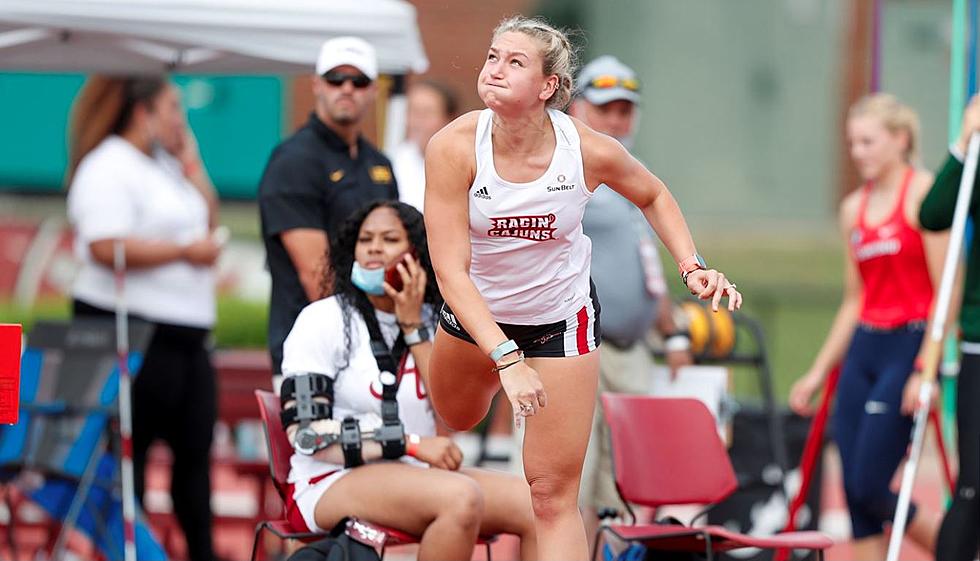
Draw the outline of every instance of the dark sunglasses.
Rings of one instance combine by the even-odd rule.
[[[622,87],[633,92],[638,92],[640,88],[639,80],[628,78],[620,78],[608,75],[596,77],[589,82],[589,87],[596,89],[608,89],[618,87]]]
[[[364,75],[359,73],[349,73],[337,71],[327,71],[322,77],[326,82],[332,86],[338,87],[342,86],[345,82],[350,81],[353,86],[358,89],[362,89],[367,87],[372,83],[371,79]]]

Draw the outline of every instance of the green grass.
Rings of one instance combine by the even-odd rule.
[[[25,332],[29,332],[34,323],[39,320],[63,320],[68,318],[70,314],[70,305],[67,300],[57,299],[49,299],[37,303],[31,308],[25,308],[8,301],[0,301],[0,323],[22,324]]]
[[[266,304],[225,297],[219,297],[217,306],[218,310],[218,320],[214,332],[218,348],[265,348],[268,316]],[[65,321],[70,317],[70,305],[68,300],[58,299],[41,301],[31,308],[24,308],[10,302],[0,302],[0,323],[20,323],[24,326],[25,331],[29,332],[34,323],[39,320]]]
[[[266,348],[267,342],[268,307],[266,303],[261,303],[225,297],[218,297],[218,320],[215,329],[215,339],[219,348]]]

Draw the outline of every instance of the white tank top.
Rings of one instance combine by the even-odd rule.
[[[521,325],[539,325],[562,321],[572,316],[587,303],[590,296],[591,240],[583,233],[582,220],[585,206],[593,195],[585,185],[580,139],[574,124],[565,113],[549,109],[548,113],[555,132],[556,146],[549,168],[540,178],[527,183],[512,183],[501,178],[494,168],[492,138],[492,110],[486,109],[480,113],[475,139],[477,174],[469,191],[469,210],[471,245],[471,278],[487,303],[493,317],[497,322]]]

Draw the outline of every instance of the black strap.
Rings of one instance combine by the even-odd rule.
[[[405,443],[404,428],[400,419],[397,398],[397,394],[401,381],[398,371],[398,366],[405,357],[407,346],[401,333],[397,337],[393,348],[389,349],[382,335],[376,318],[370,318],[365,320],[371,337],[371,349],[381,372],[387,371],[395,377],[393,383],[388,383],[382,379],[382,395],[381,412],[382,422],[380,442],[382,446],[383,455],[384,459],[397,459],[405,454]]]
[[[309,380],[312,387],[312,394],[316,397],[324,397],[332,401],[333,395],[333,381],[328,375],[311,372],[303,374],[297,374],[310,376]],[[284,405],[287,401],[295,399],[296,376],[289,376],[284,379],[280,389],[281,403]]]
[[[312,418],[317,419],[327,419],[332,418],[332,405],[323,403],[316,402],[311,405]],[[284,428],[298,422],[299,411],[296,406],[280,410],[280,420]]]
[[[386,371],[392,373],[396,380],[394,384],[384,384],[382,399],[390,399],[394,400],[401,382],[401,378],[398,374],[398,367],[407,352],[407,346],[404,340],[403,334],[399,332],[393,347],[389,348],[383,337],[376,318],[366,318],[365,320],[371,339],[371,349],[380,371]]]
[[[345,462],[345,468],[349,468],[358,467],[364,464],[362,446],[362,436],[360,432],[359,423],[355,418],[348,416],[342,421],[341,430],[341,446]]]

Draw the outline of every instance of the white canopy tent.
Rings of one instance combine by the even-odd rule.
[[[0,5],[0,70],[19,70],[49,72],[128,73],[168,71],[182,73],[230,74],[286,74],[311,72],[321,42],[333,36],[358,35],[377,47],[380,70],[391,75],[425,71],[428,65],[417,27],[415,7],[402,0],[1,0]]]
[[[422,73],[429,67],[421,41],[414,6],[403,0],[0,0],[0,71],[67,72],[122,74],[168,72],[187,74],[311,74],[320,45],[328,38],[345,35],[358,35],[376,47],[381,73],[390,74]],[[382,146],[391,147],[401,139],[405,128],[405,99],[397,90],[388,99]]]

